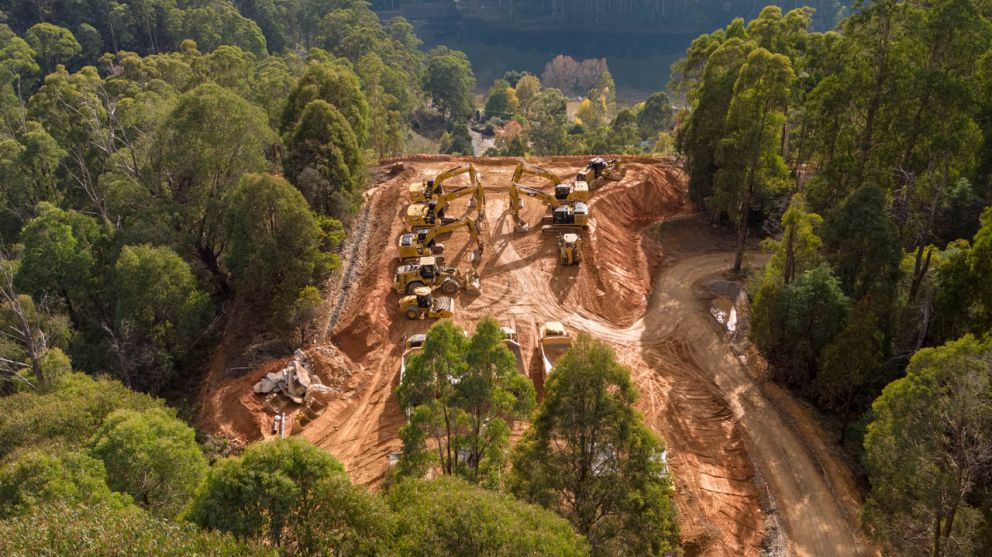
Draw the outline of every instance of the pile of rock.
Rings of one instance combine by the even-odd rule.
[[[255,384],[252,390],[256,393],[266,395],[266,405],[270,411],[277,413],[282,412],[289,401],[300,405],[304,405],[307,412],[315,417],[326,407],[326,395],[330,392],[330,388],[322,384],[321,380],[312,370],[312,363],[309,357],[301,350],[296,350],[293,358],[286,367],[276,372],[269,373]]]

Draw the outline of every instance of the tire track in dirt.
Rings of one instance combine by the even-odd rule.
[[[643,394],[638,405],[649,425],[666,439],[677,488],[677,502],[687,555],[760,555],[765,529],[763,477],[796,555],[858,555],[857,539],[794,428],[783,422],[737,359],[692,285],[725,269],[726,253],[692,253],[661,268],[665,246],[641,232],[644,227],[662,218],[687,212],[684,174],[668,160],[629,158],[627,179],[600,187],[592,196],[593,225],[587,235],[587,258],[580,267],[558,267],[553,240],[536,226],[545,208],[526,200],[522,217],[533,225],[530,234],[515,234],[506,209],[506,189],[517,159],[474,159],[432,156],[398,160],[406,168],[373,188],[357,223],[336,291],[333,286],[328,325],[329,340],[344,354],[337,373],[348,375],[340,396],[302,434],[340,459],[356,483],[378,484],[386,472],[388,455],[399,449],[398,431],[405,419],[394,397],[404,335],[425,331],[432,323],[406,320],[396,316],[397,295],[390,288],[397,259],[395,239],[404,228],[402,220],[407,184],[449,168],[453,161],[474,161],[487,191],[488,226],[483,228],[486,253],[476,267],[484,280],[481,296],[459,295],[455,322],[470,330],[475,321],[487,314],[516,327],[533,379],[541,381],[534,357],[539,323],[561,320],[573,331],[585,331],[613,346]],[[533,161],[563,176],[572,176],[588,159],[580,157],[554,157]],[[468,235],[461,231],[445,242],[452,266],[466,266]],[[453,202],[452,214],[462,214],[464,200]]]

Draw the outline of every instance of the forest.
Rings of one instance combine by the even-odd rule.
[[[396,10],[401,2],[348,0],[248,0],[67,2],[2,0],[0,34],[0,542],[1,554],[448,555],[680,555],[675,483],[661,460],[665,445],[636,409],[639,391],[611,348],[583,334],[537,397],[534,385],[514,373],[496,322],[481,321],[471,337],[445,321],[433,327],[395,395],[411,419],[400,432],[403,455],[379,491],[354,484],[334,456],[298,438],[240,446],[195,426],[196,392],[232,321],[246,337],[267,339],[282,355],[324,336],[324,285],[335,274],[374,169],[381,159],[411,153],[475,154],[477,136],[492,138],[488,156],[651,155],[676,159],[686,171],[689,197],[704,219],[736,237],[735,273],[750,291],[750,337],[776,381],[824,416],[859,481],[865,499],[858,520],[866,537],[886,555],[988,555],[992,542],[992,6],[970,0],[860,2],[849,11],[836,3],[790,10],[730,2],[724,10],[749,16],[717,25],[705,4],[678,2],[493,2],[499,16],[531,23],[554,20],[594,33],[592,20],[649,27],[674,19],[706,29],[673,66],[669,86],[637,103],[620,103],[607,60],[554,57],[540,75],[512,71],[492,83],[478,83],[467,55],[442,46],[426,50],[407,19],[381,20],[372,9]],[[770,262],[747,275],[756,240]],[[587,435],[610,449],[589,449]]]

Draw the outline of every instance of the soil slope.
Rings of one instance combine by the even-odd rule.
[[[530,233],[516,234],[508,210],[508,182],[518,159],[460,159],[435,155],[389,161],[375,173],[382,178],[368,194],[343,277],[333,282],[328,340],[309,350],[320,364],[319,375],[337,391],[328,411],[302,431],[302,435],[340,458],[356,482],[376,485],[385,475],[390,454],[399,451],[398,431],[405,419],[395,397],[403,336],[427,330],[431,323],[407,321],[395,312],[399,296],[391,291],[408,185],[470,160],[476,165],[487,191],[484,257],[472,264],[468,234],[460,230],[445,240],[447,264],[476,268],[483,280],[482,295],[458,295],[455,321],[471,331],[473,322],[487,315],[518,329],[525,361],[539,390],[543,380],[536,350],[537,329],[544,321],[561,320],[572,332],[585,331],[614,346],[621,360],[630,367],[642,395],[639,404],[648,424],[666,439],[677,489],[683,540],[688,555],[755,555],[779,547],[795,555],[856,555],[862,552],[855,530],[856,496],[846,468],[818,442],[807,441],[796,422],[768,398],[707,312],[707,297],[695,286],[717,276],[729,266],[727,252],[699,253],[713,247],[697,238],[688,249],[667,251],[666,236],[644,233],[648,224],[690,213],[682,170],[670,160],[627,158],[625,180],[606,184],[591,194],[591,222],[580,267],[557,266],[553,235],[539,230],[545,207],[526,197],[523,217],[532,225]],[[212,378],[204,395],[204,423],[248,441],[267,435],[270,421],[247,390],[270,364],[237,379]],[[577,157],[555,157],[532,160],[565,178],[573,177],[588,159]],[[467,202],[459,199],[448,213],[457,217],[467,211]]]

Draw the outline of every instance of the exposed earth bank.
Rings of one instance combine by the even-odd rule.
[[[692,218],[682,169],[671,160],[626,157],[627,176],[592,192],[590,218],[582,265],[568,268],[557,265],[553,234],[542,232],[539,223],[546,208],[528,197],[522,214],[532,231],[518,235],[508,212],[508,182],[519,159],[424,156],[391,161],[376,169],[377,183],[369,192],[345,272],[330,286],[330,335],[308,350],[322,379],[335,391],[327,411],[300,433],[341,460],[355,482],[376,485],[384,478],[390,455],[400,450],[398,432],[405,419],[395,397],[403,337],[426,330],[431,323],[407,321],[395,311],[399,297],[391,290],[409,185],[471,160],[477,167],[487,195],[483,258],[470,262],[471,241],[463,230],[443,240],[448,265],[476,268],[483,280],[482,295],[458,295],[455,321],[470,330],[477,319],[489,315],[518,330],[525,360],[539,389],[543,379],[536,347],[538,326],[551,319],[563,322],[572,332],[585,331],[614,346],[620,359],[631,368],[642,396],[638,404],[648,424],[666,440],[676,485],[683,544],[688,555],[756,556],[764,552],[804,555],[857,555],[864,552],[856,529],[857,495],[851,475],[802,408],[779,390],[766,392],[762,379],[735,349],[725,330],[708,314],[713,292],[703,287],[722,277],[732,259],[720,234]],[[227,355],[219,352],[201,397],[203,427],[246,442],[270,435],[271,420],[250,385],[284,361],[270,361],[240,377],[228,377]],[[582,157],[552,157],[528,160],[569,179],[589,160]],[[459,216],[467,211],[467,201],[455,201],[449,214]],[[673,220],[659,232],[652,224]]]

